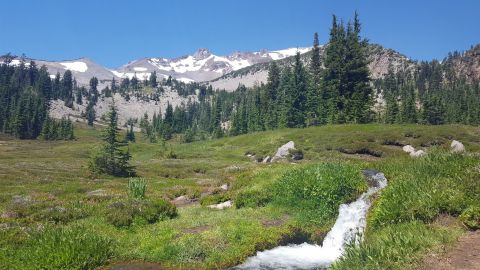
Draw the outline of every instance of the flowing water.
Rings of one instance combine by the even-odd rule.
[[[347,204],[342,204],[339,209],[339,215],[334,225],[325,238],[322,245],[317,245],[305,243],[297,245],[282,246],[269,250],[257,253],[257,255],[247,259],[245,263],[231,269],[238,270],[246,270],[261,269],[265,270],[276,269],[310,269],[327,268],[336,260],[341,257],[347,244],[353,243],[357,243],[361,240],[361,236],[366,226],[366,215],[371,204],[370,197],[387,185],[387,181],[383,173],[375,171],[368,170],[363,172],[369,181],[369,189],[364,193],[354,202]]]

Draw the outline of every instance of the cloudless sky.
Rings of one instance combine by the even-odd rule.
[[[257,51],[264,48],[271,50],[311,45],[314,31],[319,33],[320,43],[327,43],[332,13],[345,20],[352,18],[356,9],[359,13],[362,26],[362,35],[371,41],[396,50],[414,59],[422,60],[441,59],[449,52],[456,50],[463,51],[480,42],[480,1],[476,0],[276,0],[184,0],[157,1],[139,0],[132,1],[120,0],[111,1],[105,0],[0,0],[0,55],[9,52],[18,55],[24,53],[30,58],[50,60],[61,60],[88,57],[101,64],[113,68],[142,57],[160,57],[171,58],[193,53],[199,48],[209,48],[212,53],[224,55],[237,51]]]

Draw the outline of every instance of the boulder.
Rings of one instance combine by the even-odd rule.
[[[426,152],[422,150],[420,150],[416,151],[410,152],[410,156],[413,157],[420,157],[425,155],[426,153]]]
[[[411,145],[406,145],[402,147],[403,151],[407,153],[410,153],[415,152],[414,146],[413,148]]]
[[[271,161],[273,162],[278,160],[286,158],[289,154],[289,150],[291,149],[295,149],[295,146],[293,141],[289,141],[289,142],[283,145],[279,148],[274,156]]]
[[[271,157],[269,156],[265,157],[262,161],[262,163],[269,163],[271,161]]]
[[[228,184],[224,184],[220,186],[220,189],[226,191],[228,190]]]
[[[207,207],[213,209],[223,210],[223,209],[232,207],[233,204],[231,200],[227,201],[217,204],[212,205],[208,205]]]
[[[465,152],[465,148],[463,144],[460,142],[456,140],[453,140],[450,146],[450,151],[453,153],[460,153]]]

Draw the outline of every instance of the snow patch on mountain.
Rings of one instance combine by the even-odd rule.
[[[65,62],[59,63],[62,65],[67,69],[73,71],[85,73],[88,69],[88,67],[86,63],[77,61],[75,62]]]
[[[137,71],[142,72],[147,71],[147,68],[143,67],[135,67],[134,70]]]

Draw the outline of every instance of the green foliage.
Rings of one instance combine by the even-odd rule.
[[[441,213],[447,213],[458,216],[472,201],[479,201],[479,195],[475,193],[480,187],[477,182],[478,174],[474,168],[479,161],[478,157],[451,154],[440,152],[433,152],[422,158],[414,160],[409,159],[399,162],[385,164],[383,170],[387,176],[395,179],[382,193],[371,213],[369,224],[375,229],[390,224],[418,220],[426,222],[430,222]]]
[[[464,210],[460,216],[460,218],[462,221],[469,229],[476,230],[480,229],[480,207],[478,206],[470,206]]]
[[[130,178],[128,184],[128,191],[129,197],[130,197],[134,199],[141,199],[145,198],[146,186],[146,180],[143,178]]]
[[[418,254],[422,252],[426,252],[429,248],[454,241],[460,232],[446,229],[431,227],[420,222],[409,222],[404,224],[388,225],[378,230],[369,235],[359,246],[350,246],[346,251],[343,257],[331,267],[334,270],[348,269],[349,270],[357,270],[369,269],[373,270],[394,269],[404,269],[418,258]]]
[[[207,196],[205,196],[200,199],[200,203],[202,206],[206,206],[210,205],[217,204],[230,200],[230,196],[224,193],[220,193],[218,194],[214,194]]]
[[[178,215],[176,207],[169,202],[163,199],[150,200],[131,200],[115,202],[108,206],[106,214],[107,221],[111,224],[119,228],[128,227],[135,222],[143,223],[144,222],[152,224],[163,220],[173,218]]]
[[[235,203],[236,208],[253,207],[261,207],[267,205],[272,200],[272,196],[267,190],[263,189],[247,189],[242,191],[237,194],[234,201]]]
[[[74,131],[73,124],[71,120],[64,117],[59,121],[56,120],[49,117],[47,117],[44,122],[41,135],[44,140],[74,140]]]
[[[362,192],[366,190],[366,184],[361,174],[361,168],[350,164],[322,163],[321,164],[299,169],[295,169],[287,172],[274,184],[273,191],[273,202],[278,205],[294,209],[299,214],[311,222],[316,223],[321,223],[337,214],[339,205],[343,203],[355,200]]]
[[[113,242],[109,239],[98,235],[94,232],[80,227],[48,227],[31,233],[25,242],[21,246],[17,246],[10,244],[0,250],[0,268],[16,270],[28,270],[41,269],[50,270],[63,269],[82,270],[93,269],[107,261],[113,254]]]
[[[109,113],[108,114],[108,125],[103,131],[102,137],[103,141],[103,145],[91,158],[89,165],[90,172],[94,174],[98,173],[101,174],[107,174],[115,176],[131,176],[135,174],[133,166],[129,164],[131,156],[128,150],[126,151],[122,149],[127,144],[118,140],[118,119],[116,105],[112,105]]]

